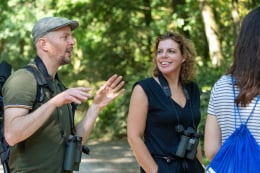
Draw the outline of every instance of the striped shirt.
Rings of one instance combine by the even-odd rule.
[[[231,79],[230,75],[223,75],[214,85],[214,86],[211,92],[210,99],[208,107],[208,114],[216,116],[218,124],[221,130],[222,139],[222,143],[230,136],[235,129],[234,112],[234,98]],[[258,102],[254,111],[248,122],[247,126],[250,131],[255,138],[258,144],[260,144],[260,102]],[[242,122],[244,123],[249,115],[255,103],[256,99],[255,97],[246,107],[239,107],[240,113],[242,117]],[[238,128],[240,124],[240,119],[237,113],[236,123],[236,127]],[[236,93],[238,93],[239,89],[235,87]]]

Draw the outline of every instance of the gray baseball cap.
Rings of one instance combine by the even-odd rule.
[[[41,37],[52,31],[56,30],[65,26],[70,26],[71,30],[77,29],[76,28],[80,25],[79,24],[78,22],[74,20],[70,20],[65,18],[59,17],[45,17],[37,21],[32,30],[32,35],[33,41],[36,45],[36,43],[40,37]]]

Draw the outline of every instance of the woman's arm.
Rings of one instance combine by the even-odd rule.
[[[157,173],[158,167],[157,165],[143,141],[143,137],[146,123],[148,107],[148,102],[147,97],[140,85],[136,85],[134,89],[133,90],[130,102],[128,117],[127,127],[128,141],[135,155],[136,159],[140,165],[145,171],[147,173]]]
[[[207,115],[206,123],[205,128],[204,145],[205,154],[208,160],[210,161],[213,159],[220,148],[221,146],[221,131],[219,126],[217,122],[216,116],[212,115]]]
[[[197,158],[200,162],[202,165],[202,154],[200,142],[199,143],[197,148],[197,152],[196,156]]]

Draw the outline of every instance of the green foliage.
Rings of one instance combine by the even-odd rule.
[[[96,138],[97,137],[101,139],[103,138],[104,139],[120,138],[124,138],[126,134],[126,118],[125,114],[124,105],[126,101],[122,101],[122,99],[117,99],[119,100],[116,100],[104,110],[98,118],[97,121],[96,126],[93,130],[92,136]]]

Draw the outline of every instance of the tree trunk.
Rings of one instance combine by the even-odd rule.
[[[213,65],[213,66],[217,67],[221,65],[221,62],[223,58],[221,50],[221,45],[219,35],[218,37],[219,31],[211,8],[209,5],[206,0],[198,0],[198,1],[200,4],[201,12],[204,24],[205,31],[209,47],[211,61]]]
[[[234,32],[235,30],[234,37],[235,38],[237,38],[238,32],[239,34],[240,26],[240,20],[238,8],[238,1],[236,0],[232,0],[232,5],[231,14],[233,22]]]
[[[152,38],[151,40],[150,27],[150,25],[152,21],[151,7],[151,3],[150,0],[144,0],[143,3],[144,7],[145,23],[147,31],[147,50],[151,50],[149,52],[150,56],[152,54],[151,49],[152,44],[151,42]]]

